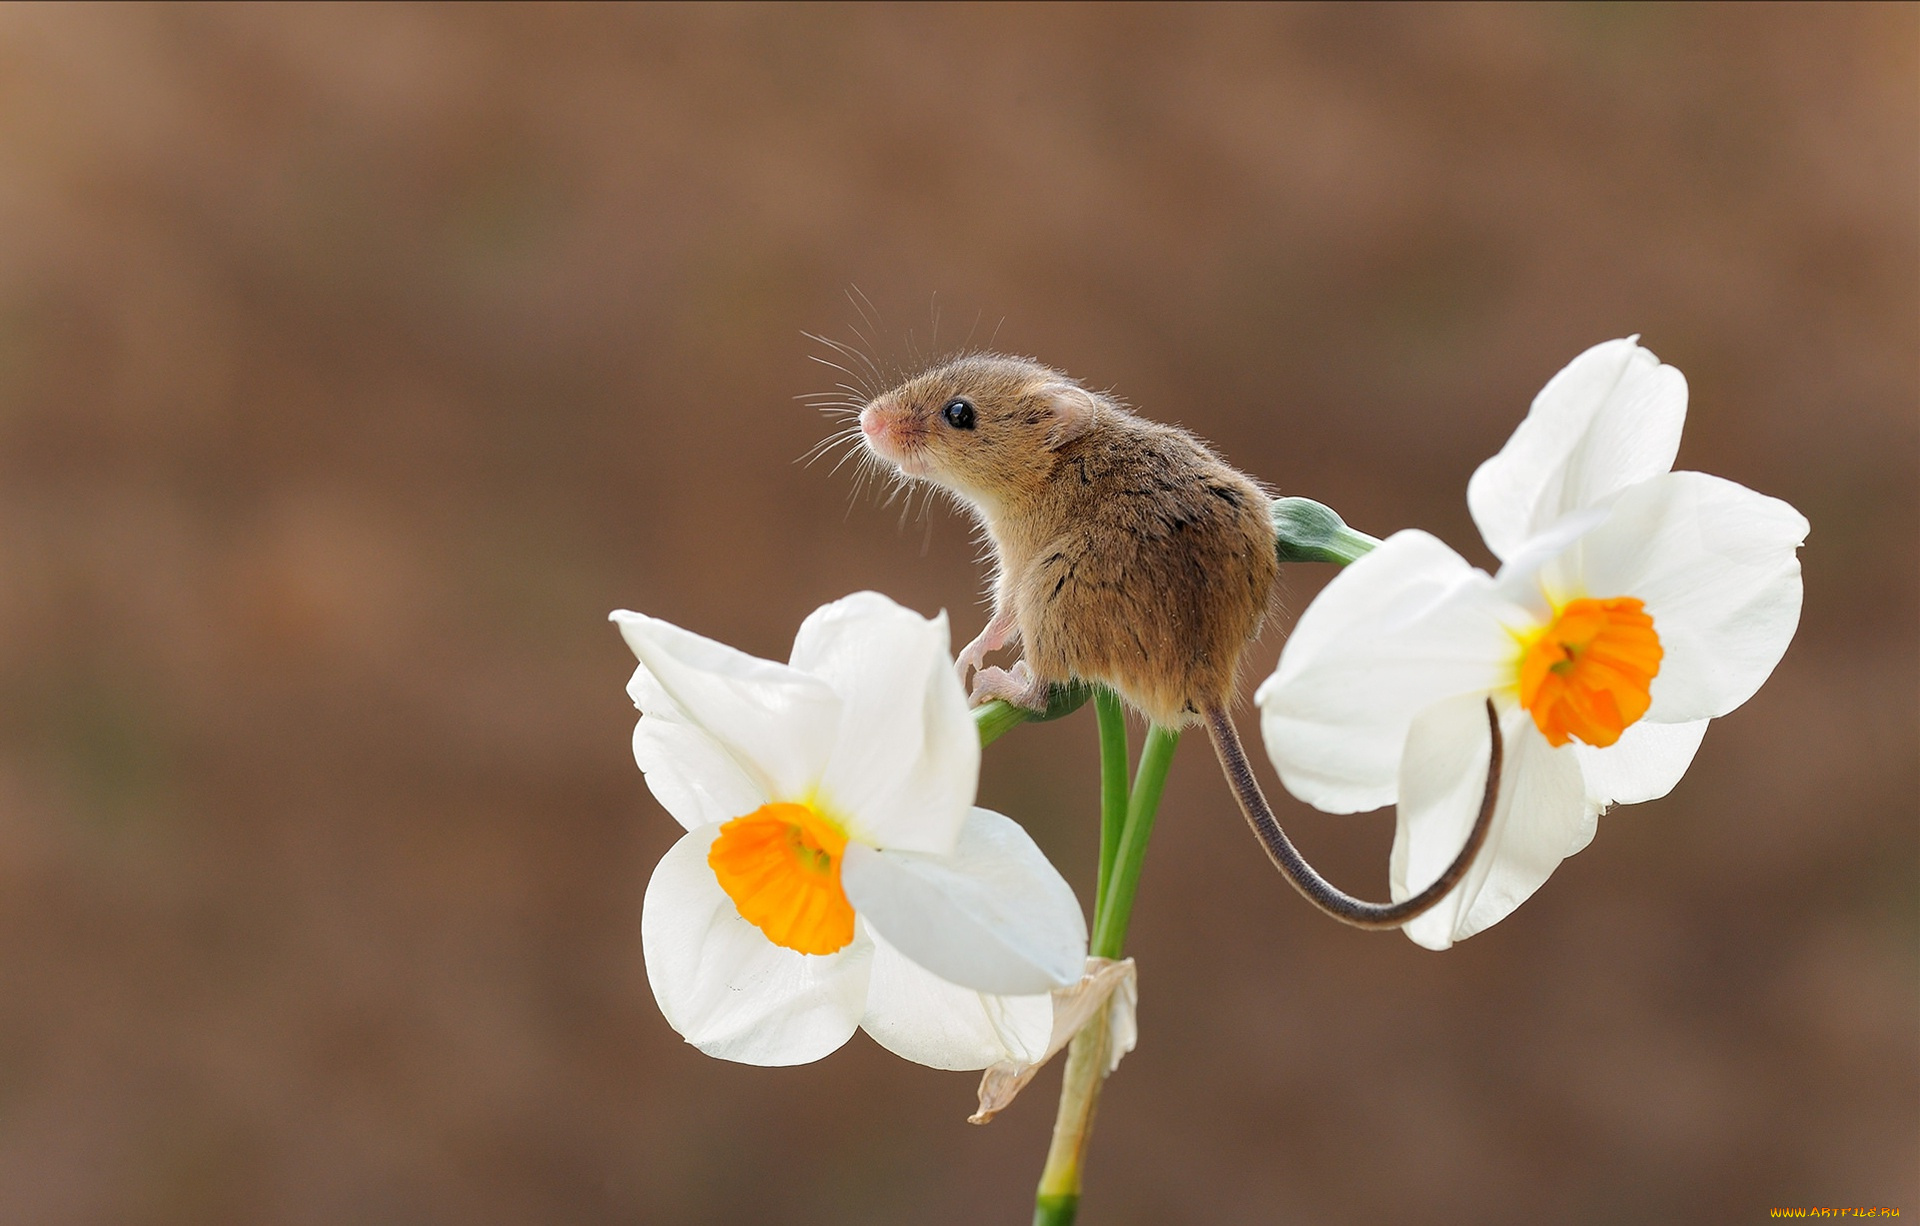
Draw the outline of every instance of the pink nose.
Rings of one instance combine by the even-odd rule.
[[[871,404],[862,409],[860,416],[860,424],[863,432],[869,439],[877,439],[885,432],[885,423]]]

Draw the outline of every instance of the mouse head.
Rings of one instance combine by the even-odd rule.
[[[1086,431],[1101,408],[1101,399],[1061,372],[1029,360],[988,354],[966,355],[926,371],[869,402],[859,414],[866,448],[908,476],[929,480],[987,509],[996,508],[1041,484],[1053,466],[1056,451]]]

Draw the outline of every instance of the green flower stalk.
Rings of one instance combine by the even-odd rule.
[[[1102,761],[1103,859],[1091,950],[1093,957],[1120,960],[1147,846],[1171,762],[1179,741],[1180,732],[1157,726],[1150,727],[1132,788],[1125,787],[1126,733],[1119,700],[1104,690],[1097,701],[1101,735]],[[1035,1226],[1065,1226],[1076,1219],[1081,1186],[1083,1161],[1101,1088],[1113,1066],[1110,1010],[1101,1009],[1071,1042],[1051,1144],[1036,1196]],[[1106,855],[1108,818],[1117,809],[1123,811],[1110,862]]]

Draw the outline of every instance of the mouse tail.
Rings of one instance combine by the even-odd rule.
[[[1446,870],[1420,893],[1397,903],[1374,903],[1355,898],[1332,885],[1304,860],[1277,822],[1251,768],[1235,728],[1224,706],[1212,708],[1204,714],[1212,744],[1248,823],[1278,870],[1309,902],[1329,916],[1353,926],[1373,930],[1397,928],[1433,907],[1460,882],[1485,842],[1497,803],[1505,747],[1492,701],[1487,706],[1491,742],[1488,772],[1480,810],[1463,848]]]

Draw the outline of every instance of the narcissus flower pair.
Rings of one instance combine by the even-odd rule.
[[[1423,531],[1401,531],[1349,565],[1306,611],[1258,695],[1265,743],[1288,789],[1332,813],[1398,806],[1389,877],[1395,901],[1413,896],[1454,860],[1479,810],[1492,748],[1485,703],[1493,702],[1505,750],[1491,832],[1458,888],[1405,928],[1414,941],[1437,950],[1502,920],[1589,840],[1607,807],[1665,796],[1689,766],[1709,721],[1740,706],[1772,672],[1796,629],[1802,596],[1797,552],[1809,525],[1791,506],[1716,477],[1672,470],[1686,413],[1685,379],[1630,338],[1591,348],[1550,381],[1503,449],[1469,483],[1469,509],[1501,567],[1490,576]],[[974,805],[980,741],[949,656],[948,627],[865,592],[819,609],[801,627],[787,665],[759,659],[639,613],[612,615],[640,663],[628,690],[641,711],[633,751],[656,798],[687,830],[658,866],[646,893],[641,929],[649,979],[668,1022],[707,1054],[757,1064],[796,1064],[829,1054],[861,1027],[896,1054],[943,1069],[1002,1066],[1020,1073],[1061,1043],[1056,990],[1078,983],[1086,1005],[1086,926],[1072,891],[1015,822]]]
[[[1437,950],[1500,921],[1536,890],[1565,858],[1587,846],[1606,807],[1667,795],[1690,764],[1709,721],[1743,704],[1772,672],[1796,629],[1803,593],[1796,551],[1808,532],[1807,520],[1784,502],[1706,474],[1672,471],[1686,412],[1686,380],[1631,338],[1590,348],[1549,382],[1503,450],[1477,470],[1467,490],[1470,512],[1502,568],[1490,576],[1423,531],[1400,531],[1338,574],[1300,619],[1273,675],[1257,691],[1265,743],[1289,791],[1326,812],[1353,812],[1398,804],[1389,875],[1394,899],[1408,898],[1452,862],[1478,811],[1491,747],[1483,703],[1494,701],[1506,747],[1499,801],[1486,845],[1458,889],[1405,928],[1414,941]]]
[[[870,592],[825,605],[804,621],[787,664],[756,658],[651,617],[623,611],[612,616],[640,662],[628,690],[642,714],[634,733],[634,754],[657,801],[687,829],[654,871],[643,905],[642,936],[648,976],[665,1018],[690,1042],[710,1056],[780,1066],[818,1059],[844,1044],[858,1027],[906,1059],[949,1070],[1031,1062],[1045,1055],[1053,1025],[1052,989],[1079,981],[1088,949],[1085,923],[1072,890],[1016,822],[974,805],[980,757],[978,733],[953,668],[945,616],[928,620]]]

